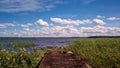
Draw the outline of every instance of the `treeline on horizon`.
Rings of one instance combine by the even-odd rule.
[[[91,37],[87,37],[90,38],[120,38],[120,36],[89,36]]]

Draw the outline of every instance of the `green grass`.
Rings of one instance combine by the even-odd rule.
[[[20,48],[18,52],[12,51],[14,50],[9,50],[9,51],[4,49],[0,49],[0,68],[35,68],[38,63],[42,58],[47,49],[40,50],[36,49],[35,48],[33,52],[29,52],[24,49],[25,48]]]
[[[6,44],[4,42],[0,42],[0,46],[2,46]]]
[[[12,47],[29,47],[37,45],[33,42],[32,42],[26,41],[28,42],[20,41],[11,41],[7,43],[5,42],[1,42],[0,40],[0,46],[8,45]]]
[[[35,43],[34,42],[30,42],[18,41],[13,41],[9,42],[9,45],[13,47],[26,47],[35,46]]]
[[[75,54],[76,55],[81,57],[87,60],[88,61],[88,65],[89,64],[94,68],[120,68],[120,39],[111,38],[111,39],[104,38],[102,39],[92,39],[94,40],[90,39],[83,39],[77,40],[72,43],[68,46],[64,47],[65,50],[70,50],[74,52]]]

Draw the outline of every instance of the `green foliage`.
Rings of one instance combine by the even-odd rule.
[[[29,42],[17,41],[13,41],[9,42],[9,45],[15,47],[13,46],[20,47],[24,47],[35,46],[35,43],[33,42]]]
[[[101,38],[103,39],[83,39],[77,40],[72,43],[68,46],[64,47],[65,50],[69,50],[73,51],[76,55],[81,57],[89,61],[87,62],[90,64],[91,64],[93,68],[120,68],[120,39],[110,38],[112,39],[105,38]]]
[[[40,50],[36,49],[35,48],[33,52],[27,52],[25,48],[20,48],[18,52],[13,51],[12,49],[8,51],[4,49],[0,49],[0,68],[35,68],[38,63],[41,59],[46,51],[46,49]]]
[[[0,42],[0,46],[3,46],[5,43],[4,42]]]

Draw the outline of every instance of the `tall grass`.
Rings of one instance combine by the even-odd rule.
[[[24,47],[35,46],[35,43],[34,42],[30,42],[18,41],[13,41],[9,42],[9,45],[15,47],[13,46],[18,47]]]
[[[16,41],[4,42],[0,41],[0,46],[8,45],[12,47],[29,47],[37,45],[34,43],[36,42],[23,41]]]
[[[46,51],[46,49],[40,50],[36,49],[35,48],[33,52],[29,52],[24,49],[26,48],[20,48],[18,52],[12,50],[12,49],[8,51],[9,50],[1,49],[0,50],[0,68],[35,68],[38,63],[41,59]]]
[[[83,39],[77,40],[72,43],[68,46],[64,47],[65,50],[69,50],[73,51],[76,55],[81,57],[87,60],[89,64],[91,64],[93,68],[120,68],[120,39],[110,38],[112,39],[105,38],[103,39]]]
[[[6,45],[5,44],[5,43],[0,41],[0,46]]]

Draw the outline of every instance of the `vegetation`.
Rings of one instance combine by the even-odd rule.
[[[4,42],[0,42],[0,46],[4,45],[5,43]]]
[[[87,60],[90,65],[94,68],[120,68],[120,38],[102,38],[98,39],[84,39],[76,40],[70,44],[71,45],[66,46],[59,48],[61,47],[56,47],[52,49],[56,49],[60,50],[63,49],[68,51],[69,50],[73,51],[75,55],[80,56],[82,58]],[[0,68],[35,68],[39,61],[40,61],[44,54],[47,50],[47,48],[45,49],[40,50],[38,49],[33,49],[33,51],[29,52],[24,48],[19,48],[19,51],[14,51],[14,49],[7,50],[3,49],[0,49]],[[9,43],[9,45],[14,46],[22,47],[23,46],[32,46],[36,45],[32,42],[19,42],[13,41]],[[0,41],[0,45],[2,45],[5,43],[1,42]]]
[[[27,49],[21,48],[20,48],[18,52],[16,52],[11,49],[9,51],[4,49],[0,49],[0,68],[35,68],[38,63],[41,59],[46,51],[46,49],[40,50],[36,49],[35,48],[33,52],[29,52],[25,50]]]
[[[29,42],[17,41],[13,41],[9,42],[9,45],[15,47],[13,46],[20,47],[24,47],[35,46],[35,43],[33,42]]]
[[[73,51],[76,55],[81,57],[87,60],[88,62],[88,64],[92,65],[93,68],[120,68],[120,38],[116,39],[107,39],[103,38],[101,39],[92,39],[94,40],[90,39],[83,39],[77,40],[72,43],[68,46],[64,47],[65,50],[69,50]]]
[[[37,45],[33,42],[31,42],[27,41],[29,42],[19,41],[11,41],[7,43],[5,42],[1,42],[0,40],[0,46],[9,45],[12,47],[29,47]]]

